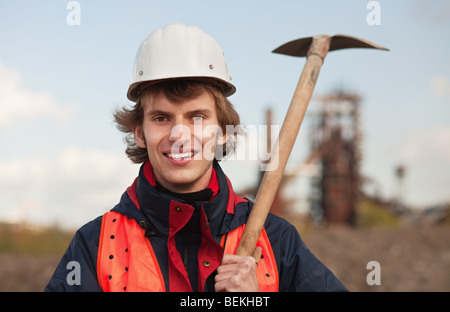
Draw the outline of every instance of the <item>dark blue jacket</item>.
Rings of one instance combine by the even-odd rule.
[[[303,291],[346,291],[346,289],[328,268],[323,265],[308,249],[303,242],[294,226],[285,220],[270,213],[265,223],[265,229],[269,238],[277,264],[279,275],[279,290],[284,292]],[[219,244],[223,234],[232,231],[246,222],[253,203],[248,200],[243,200],[235,194],[228,180],[219,165],[215,162],[214,167],[217,177],[220,191],[210,202],[193,202],[194,212],[186,218],[190,219],[176,235],[176,248],[180,253],[189,276],[191,285],[197,285],[197,272],[198,268],[197,255],[201,241],[199,228],[200,214],[205,213],[212,236]],[[174,201],[184,203],[181,199],[159,191],[149,183],[148,174],[145,174],[143,165],[132,189],[124,193],[119,203],[112,209],[136,220],[140,226],[145,228],[159,263],[167,289],[169,289],[168,248],[169,220],[170,216],[169,207]],[[44,291],[102,291],[97,280],[97,257],[102,217],[99,217],[80,228],[76,233],[52,277]],[[203,291],[214,291],[214,273],[206,281]],[[79,277],[78,282],[74,282],[73,277],[75,268]],[[79,264],[78,268],[74,267],[73,263]],[[197,287],[193,286],[193,290],[198,291]],[[134,203],[139,200],[138,206]]]

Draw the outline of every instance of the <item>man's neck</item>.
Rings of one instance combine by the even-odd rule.
[[[181,199],[190,204],[192,204],[197,201],[209,201],[213,197],[214,193],[212,189],[208,188],[198,191],[185,193],[179,193],[173,192],[165,188],[157,181],[156,182],[156,189],[161,192],[164,193],[168,194],[177,198]]]

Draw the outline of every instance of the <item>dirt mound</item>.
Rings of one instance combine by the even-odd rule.
[[[316,256],[329,267],[350,291],[450,291],[450,227],[446,225],[438,226],[407,227],[392,229],[354,229],[342,227],[326,229],[302,235],[305,243]],[[380,265],[381,285],[368,286],[366,277],[373,270],[365,268],[370,261],[377,261]]]
[[[434,226],[410,227],[391,229],[368,229],[334,228],[312,231],[302,235],[305,243],[321,261],[328,266],[350,291],[450,291],[450,226]],[[0,291],[42,291],[53,273],[62,255],[32,255],[12,253],[0,253]],[[379,262],[381,270],[381,285],[369,286],[366,281],[367,274],[372,271],[365,268],[370,260]]]
[[[32,255],[8,253],[6,254],[0,254],[0,292],[18,292],[43,291],[45,287],[56,268],[62,255]]]

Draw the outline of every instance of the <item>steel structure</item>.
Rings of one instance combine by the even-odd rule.
[[[361,99],[359,95],[341,91],[337,91],[326,95],[316,97],[315,101],[319,104],[319,111],[312,115],[311,120],[312,124],[310,138],[312,154],[317,155],[315,161],[321,165],[321,174],[312,179],[311,210],[314,217],[324,220],[326,224],[341,223],[353,224],[356,204],[359,191],[359,173],[361,157],[361,143],[362,137],[360,129],[360,105]]]

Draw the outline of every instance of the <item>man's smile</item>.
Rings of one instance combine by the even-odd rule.
[[[171,158],[177,160],[189,158],[195,155],[196,153],[193,151],[189,152],[179,153],[163,153],[166,157]]]

